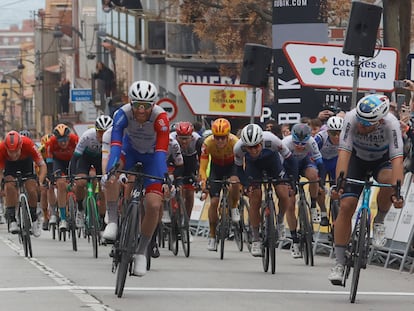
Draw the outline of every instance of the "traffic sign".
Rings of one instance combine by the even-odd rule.
[[[194,115],[232,116],[251,117],[253,111],[254,117],[260,117],[262,113],[262,109],[264,101],[263,94],[263,90],[260,88],[254,88],[250,86],[244,85],[212,84],[196,83],[181,83],[179,86],[179,90],[183,96],[187,104]],[[256,91],[255,103],[253,103],[255,89]],[[253,110],[253,104],[255,104]]]
[[[286,42],[283,47],[283,50],[301,84],[307,86],[323,88],[352,89],[353,87],[354,64],[355,60],[353,56],[347,55],[342,53],[343,45],[322,44],[318,43],[296,42]],[[399,51],[392,48],[375,49],[375,58],[360,57],[359,62],[360,73],[358,89],[385,91],[394,91],[393,81],[397,79],[398,75]]]
[[[162,99],[158,100],[156,104],[162,107],[166,112],[170,121],[174,119],[177,116],[178,110],[176,103],[171,99],[167,98],[160,98]]]
[[[92,89],[72,89],[71,88],[70,93],[71,102],[84,102],[93,101],[93,96]]]

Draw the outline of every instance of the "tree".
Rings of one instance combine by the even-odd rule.
[[[272,1],[264,0],[218,0],[214,1],[208,0],[170,0],[170,5],[176,9],[171,12],[178,12],[178,22],[192,24],[195,32],[200,39],[214,40],[220,52],[235,60],[242,58],[243,48],[246,43],[256,43],[271,46]],[[405,59],[410,49],[410,32],[412,0],[383,0],[384,8],[383,12],[384,20],[384,46],[393,47],[400,51],[400,77],[406,77]],[[348,23],[352,0],[321,0],[324,11],[320,14],[326,18],[329,26],[345,27]],[[378,3],[374,0],[366,0],[363,2]]]

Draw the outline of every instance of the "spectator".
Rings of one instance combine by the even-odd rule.
[[[69,108],[70,88],[70,81],[65,78],[62,78],[62,79],[58,88],[57,87],[57,92],[59,96],[59,113],[69,113]]]

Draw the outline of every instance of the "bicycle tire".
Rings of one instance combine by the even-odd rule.
[[[339,201],[337,200],[330,200],[330,220],[331,218],[330,225],[330,229],[331,237],[332,241],[334,241],[335,225],[336,218],[339,212]]]
[[[243,237],[244,241],[246,244],[249,252],[251,252],[252,234],[250,226],[249,217],[249,206],[244,198],[243,199],[243,205],[244,203],[243,211],[243,218],[241,218],[241,219],[243,226]],[[245,212],[244,210],[246,210],[247,214],[247,219],[245,216]]]
[[[77,243],[76,224],[75,220],[76,218],[76,204],[74,199],[72,195],[69,195],[68,201],[69,217],[69,221],[68,226],[69,224],[70,235],[72,239],[72,245],[73,251],[77,251]]]
[[[138,207],[135,203],[131,203],[131,206],[128,206],[127,214],[123,220],[121,224],[121,229],[119,241],[119,253],[121,258],[118,265],[117,270],[115,293],[119,299],[122,297],[126,280],[127,273],[130,268],[133,255],[135,251],[135,235],[138,218]]]
[[[355,234],[356,234],[354,254],[353,258],[354,258],[353,272],[351,284],[350,295],[350,302],[354,303],[356,297],[360,274],[360,270],[364,267],[364,263],[366,254],[367,228],[367,221],[368,217],[367,213],[367,209],[363,209],[361,213],[359,224],[359,228],[357,227]]]
[[[273,274],[275,274],[276,268],[276,236],[275,215],[275,208],[272,201],[269,202],[270,208],[269,206],[268,224],[268,246],[270,258],[271,272]]]
[[[243,250],[243,237],[244,217],[244,204],[240,201],[245,200],[241,197],[239,201],[238,208],[240,216],[240,221],[232,224],[234,236],[234,239],[236,243],[238,249],[241,253]]]
[[[219,223],[220,225],[219,235],[220,243],[220,259],[223,260],[224,256],[224,252],[225,240],[228,234],[227,235],[228,218],[229,218],[228,213],[229,207],[228,209],[228,204],[226,196],[226,194],[223,194],[223,197],[220,206],[221,215]]]
[[[171,219],[170,238],[170,243],[171,241],[170,248],[174,256],[177,256],[178,252],[178,247],[179,243],[178,238],[178,231],[179,233],[178,224],[177,215],[176,211],[172,211]]]
[[[87,197],[87,204],[86,202],[87,208],[86,206],[88,213],[89,211],[88,220],[88,230],[91,238],[93,251],[93,256],[94,258],[98,258],[98,254],[99,232],[99,222],[97,218],[97,209],[96,202],[93,196],[91,197]]]
[[[56,224],[52,224],[50,225],[50,229],[52,232],[52,239],[55,240],[56,238]]]
[[[24,194],[20,198],[20,204],[19,208],[20,214],[20,226],[21,224],[20,233],[24,251],[25,257],[33,257],[31,241],[30,232],[31,225],[31,221],[28,203],[27,198]]]
[[[301,235],[301,239],[300,243],[301,245],[301,249],[303,256],[305,264],[313,266],[314,265],[313,258],[312,237],[312,233],[310,221],[309,208],[306,203],[301,202],[299,205],[299,219]]]
[[[269,247],[267,238],[267,223],[268,219],[265,214],[265,207],[266,206],[262,205],[261,212],[261,220],[262,218],[261,225],[262,245],[262,264],[264,272],[268,272],[270,260]]]
[[[183,248],[184,256],[188,258],[190,254],[190,236],[189,221],[189,217],[188,215],[182,199],[181,196],[178,196],[177,199],[179,215],[178,219],[179,223],[180,233],[181,243]]]

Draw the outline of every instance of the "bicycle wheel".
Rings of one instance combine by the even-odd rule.
[[[301,251],[302,251],[305,264],[313,266],[314,265],[313,252],[312,244],[313,232],[311,228],[309,210],[309,206],[305,203],[301,202],[299,205],[299,218],[301,237]]]
[[[227,238],[228,234],[227,229],[228,231],[228,221],[229,217],[228,212],[229,211],[227,199],[225,194],[223,194],[223,197],[220,206],[221,216],[219,222],[220,226],[219,230],[220,248],[220,259],[222,260],[224,257],[224,251],[225,239]]]
[[[176,257],[178,253],[178,243],[179,245],[178,236],[179,232],[177,215],[177,211],[172,211],[171,218],[170,238],[170,248],[172,252]]]
[[[89,233],[91,237],[92,244],[93,250],[93,256],[94,258],[98,258],[98,253],[99,233],[99,229],[100,229],[98,217],[98,213],[95,199],[92,195],[91,197],[87,197],[87,210],[89,213],[88,218],[88,223]]]
[[[269,204],[269,211],[268,220],[267,225],[268,223],[267,231],[268,239],[267,237],[268,243],[268,247],[272,274],[275,274],[276,264],[276,234],[275,215],[275,211],[274,206],[272,201],[270,201]]]
[[[330,219],[331,217],[330,225],[330,229],[332,241],[334,241],[334,237],[335,223],[337,216],[339,212],[339,201],[337,200],[330,200]]]
[[[76,225],[75,221],[76,217],[76,204],[74,199],[72,195],[70,195],[68,199],[68,203],[69,215],[68,223],[70,232],[71,240],[72,238],[72,243],[73,251],[77,251],[77,242]]]
[[[241,215],[242,228],[243,240],[246,244],[249,252],[251,252],[252,234],[250,227],[249,216],[249,206],[244,198],[242,196],[240,203],[241,208],[242,206],[243,211]]]
[[[19,208],[20,222],[20,227],[21,225],[20,231],[21,239],[23,246],[25,257],[33,257],[30,233],[31,227],[31,220],[29,212],[29,208],[26,195],[22,195],[20,198]]]
[[[366,253],[367,248],[367,244],[369,240],[367,236],[367,221],[368,217],[367,213],[367,209],[363,209],[361,213],[360,220],[356,226],[355,237],[355,242],[354,257],[353,255],[354,260],[353,273],[351,284],[350,297],[350,302],[353,303],[355,302],[359,280],[360,272],[361,268],[365,267],[367,252]]]
[[[262,219],[261,223],[261,227],[262,247],[262,264],[264,272],[267,272],[269,268],[270,257],[268,239],[268,233],[267,229],[268,225],[268,218],[266,215],[266,208],[262,205],[261,211]]]
[[[122,297],[124,289],[127,273],[129,269],[135,250],[136,231],[138,218],[138,207],[135,203],[131,203],[121,225],[120,231],[119,244],[119,248],[120,260],[118,265],[116,281],[115,294],[120,298]]]
[[[182,245],[185,257],[189,257],[190,253],[190,237],[189,222],[189,218],[183,202],[180,196],[178,198],[177,196],[177,201],[179,208],[177,209],[178,213],[178,222],[179,226],[181,243]]]
[[[243,196],[241,197],[239,201],[238,207],[240,216],[240,221],[237,223],[233,223],[232,225],[234,234],[234,238],[238,249],[241,253],[243,250],[243,238],[244,218],[244,205],[245,205]]]

